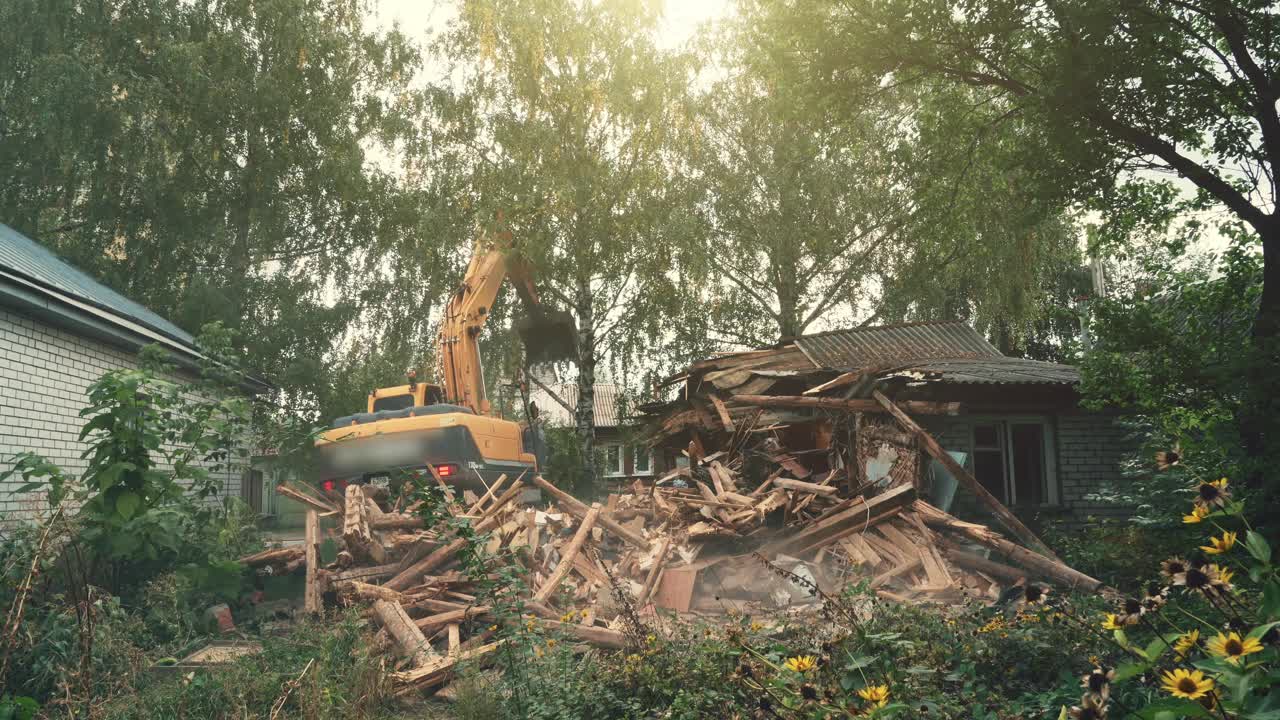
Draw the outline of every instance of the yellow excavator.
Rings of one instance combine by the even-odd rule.
[[[537,471],[532,431],[522,424],[494,416],[486,393],[478,341],[480,333],[505,280],[510,276],[528,314],[516,322],[530,364],[574,358],[576,350],[576,326],[570,314],[542,307],[527,265],[516,253],[506,233],[496,240],[480,238],[461,285],[453,294],[444,311],[438,338],[438,384],[419,383],[411,370],[406,385],[375,389],[369,395],[365,412],[337,418],[316,440],[323,491],[343,492],[348,484],[389,483],[413,474],[431,483],[430,468],[449,485],[482,491],[504,473],[512,477]]]

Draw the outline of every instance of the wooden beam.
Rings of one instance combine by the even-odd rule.
[[[304,611],[308,613],[318,613],[322,612],[321,595],[319,580],[319,522],[318,513],[313,509],[307,509],[305,518],[304,549],[306,563],[304,593]]]
[[[996,498],[971,474],[960,465],[950,454],[945,451],[931,435],[917,424],[898,406],[878,390],[874,390],[873,397],[881,406],[893,416],[904,429],[916,436],[927,452],[942,464],[959,482],[976,495],[981,502],[1016,536],[1030,547],[1053,560],[1060,561],[1050,548],[1044,543],[1028,528],[1002,503]]]
[[[886,412],[885,408],[872,399],[846,399],[821,397],[787,396],[735,395],[730,398],[732,402],[767,407],[799,407],[820,408],[853,412]],[[903,401],[902,407],[912,413],[932,415],[957,415],[961,410],[961,402]]]
[[[437,657],[423,633],[409,616],[399,602],[383,600],[377,600],[373,606],[374,615],[381,627],[387,631],[395,641],[401,655],[410,658],[416,667],[424,666]]]
[[[1098,590],[1102,585],[1101,581],[1073,569],[1056,559],[1047,557],[1003,538],[984,526],[964,522],[922,501],[916,501],[913,507],[923,522],[931,527],[956,532],[1003,555],[1035,576],[1050,580],[1063,587],[1088,591]]]
[[[584,518],[588,512],[587,506],[576,498],[548,482],[540,476],[534,476],[533,481],[534,485],[551,495],[561,508],[580,518]],[[597,522],[601,526],[628,543],[646,552],[650,550],[650,543],[641,535],[630,530],[619,523],[608,513],[600,513]]]
[[[715,408],[721,422],[726,432],[735,432],[735,427],[724,402],[720,398],[713,394],[707,396]]]
[[[637,600],[637,607],[642,608],[647,604],[656,587],[665,566],[672,540],[669,535],[664,537],[654,561],[647,575],[641,592]]]
[[[591,507],[568,546],[563,553],[559,563],[548,579],[538,590],[532,598],[537,602],[545,602],[558,587],[572,568],[574,560],[587,540],[601,513],[601,507],[599,503],[595,503]]]
[[[770,552],[787,552],[790,548],[810,547],[825,540],[843,536],[851,527],[856,532],[869,526],[891,509],[898,509],[915,499],[915,490],[913,486],[903,485],[857,504],[820,522],[809,523],[798,533],[782,538],[768,546]]]

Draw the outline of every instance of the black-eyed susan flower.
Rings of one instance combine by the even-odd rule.
[[[1134,598],[1126,598],[1122,604],[1120,610],[1116,615],[1118,623],[1124,626],[1137,624],[1140,620],[1141,616],[1146,613],[1146,609],[1140,601]]]
[[[1163,471],[1180,464],[1182,460],[1182,452],[1180,444],[1176,444],[1171,448],[1161,450],[1155,453],[1155,463],[1158,470]]]
[[[1047,587],[1030,583],[1025,586],[1022,599],[1025,604],[1035,605],[1046,603],[1051,589]]]
[[[1069,716],[1074,720],[1101,720],[1107,717],[1107,708],[1104,701],[1093,695],[1086,693],[1081,697],[1081,704],[1078,706],[1073,706],[1068,712]]]
[[[1228,634],[1220,633],[1206,643],[1207,650],[1213,655],[1233,663],[1239,663],[1245,656],[1262,651],[1263,647],[1257,638],[1243,637],[1235,631]]]
[[[1161,562],[1161,573],[1168,579],[1172,581],[1178,576],[1184,573],[1188,567],[1187,561],[1180,557],[1175,556],[1167,559]]]
[[[857,691],[858,696],[868,703],[880,708],[887,704],[890,693],[887,685],[870,685]]]
[[[1212,587],[1214,578],[1210,576],[1208,567],[1198,567],[1188,566],[1185,571],[1174,576],[1172,584],[1184,586],[1191,590],[1204,591]]]
[[[1237,532],[1225,531],[1221,537],[1213,537],[1209,539],[1210,545],[1199,547],[1204,553],[1213,555],[1226,553],[1236,544]]]
[[[1123,628],[1124,624],[1118,621],[1118,615],[1111,613],[1106,613],[1101,626],[1103,630],[1118,630]]]
[[[1096,696],[1104,701],[1109,695],[1109,684],[1114,678],[1116,670],[1104,668],[1099,666],[1094,668],[1089,674],[1082,676],[1081,682],[1086,691]]]
[[[783,664],[786,668],[798,673],[806,673],[816,667],[816,658],[812,656],[796,656],[787,659]]]
[[[1148,583],[1144,596],[1141,601],[1144,609],[1149,612],[1153,612],[1164,606],[1167,601],[1168,588],[1157,583]]]
[[[1220,566],[1216,564],[1212,564],[1203,569],[1210,581],[1211,590],[1222,592],[1227,592],[1233,589],[1232,581],[1235,572],[1228,567]]]
[[[1166,671],[1162,677],[1162,688],[1167,692],[1175,697],[1196,700],[1209,694],[1214,689],[1214,683],[1212,679],[1205,676],[1203,672],[1199,670],[1188,671],[1182,668],[1177,668],[1171,671]]]
[[[1199,645],[1200,637],[1198,629],[1192,629],[1192,630],[1180,636],[1174,643],[1175,657],[1175,661],[1180,662],[1188,657],[1193,649]]]
[[[1194,524],[1200,522],[1211,513],[1210,508],[1198,504],[1194,506],[1189,514],[1183,516],[1182,521],[1185,524]]]
[[[1199,506],[1207,508],[1223,507],[1232,495],[1228,487],[1228,479],[1224,477],[1218,480],[1202,482],[1197,486],[1197,496],[1194,502]]]

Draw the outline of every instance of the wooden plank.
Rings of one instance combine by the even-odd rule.
[[[381,564],[386,563],[386,548],[373,538],[368,523],[366,501],[362,486],[349,484],[345,492],[345,510],[343,520],[343,538],[349,551],[360,561]]]
[[[812,541],[808,544],[792,551],[796,554],[803,554],[815,549],[819,549],[850,535],[864,532],[868,527],[872,527],[898,514],[902,510],[902,506],[894,506],[878,515]]]
[[[452,623],[447,626],[448,638],[448,654],[455,657],[460,651],[461,644],[460,627],[459,623]]]
[[[797,407],[818,408],[856,412],[883,412],[888,409],[871,399],[847,399],[822,397],[751,395],[735,395],[730,398],[735,403],[768,407]],[[961,410],[961,402],[905,401],[901,407],[914,414],[941,415],[957,415]]]
[[[810,493],[827,497],[834,497],[838,491],[836,487],[786,478],[778,478],[773,481],[774,486],[805,493]]]
[[[1044,543],[978,481],[941,447],[934,438],[917,424],[898,406],[881,392],[877,390],[872,392],[874,399],[900,423],[904,429],[916,436],[928,453],[942,464],[957,480],[978,497],[980,501],[1000,519],[1002,523],[1022,541],[1045,556],[1060,563],[1061,561],[1048,546]]]
[[[537,602],[545,602],[557,588],[567,575],[572,567],[575,558],[588,538],[601,513],[601,506],[598,502],[591,506],[587,514],[583,519],[569,545],[562,554],[561,560],[546,582],[542,585],[534,595],[533,600]]]
[[[708,396],[713,405],[726,432],[735,432],[735,426],[723,401],[717,395],[712,394]]]
[[[301,503],[312,509],[322,513],[329,512],[338,512],[338,509],[330,503],[321,500],[307,493],[295,488],[288,483],[282,483],[276,487],[277,493],[283,495]]]
[[[844,373],[831,380],[804,391],[803,395],[808,396],[815,395],[828,390],[837,388],[857,382],[862,376],[864,371],[860,370],[857,370]]]
[[[879,516],[890,507],[901,507],[915,499],[915,489],[910,484],[889,490],[863,503],[852,507],[823,521],[809,524],[798,533],[781,539],[770,546],[774,552],[785,551],[789,548],[805,546],[851,527],[860,529],[871,526],[870,520]]]
[[[548,482],[540,476],[534,476],[533,481],[534,485],[553,496],[561,508],[580,518],[584,518],[588,511],[587,506],[572,496]],[[644,537],[640,536],[621,525],[608,513],[600,513],[597,523],[626,542],[646,552],[650,550],[650,544]]]
[[[872,588],[877,588],[891,580],[918,569],[922,566],[922,559],[918,557],[913,560],[899,565],[894,568],[875,577],[871,582],[869,586]]]
[[[503,640],[469,649],[457,654],[438,658],[421,667],[409,671],[392,673],[389,677],[400,686],[396,693],[401,696],[416,691],[425,690],[443,683],[450,677],[454,668],[458,663],[476,659],[492,652],[500,647]]]
[[[319,518],[316,510],[309,508],[306,512],[304,536],[304,550],[306,562],[304,593],[304,611],[308,613],[322,613],[321,594],[319,580]]]
[[[701,567],[695,565],[672,568],[667,568],[661,573],[656,592],[653,597],[657,606],[682,612],[687,612],[691,605],[694,587]]]
[[[481,497],[468,509],[467,514],[472,515],[477,514],[488,501],[497,497],[498,489],[507,481],[508,477],[505,473],[500,475]]]
[[[637,607],[643,608],[648,602],[656,587],[663,572],[672,541],[670,535],[664,537],[654,561],[647,575],[640,594],[637,600]]]
[[[466,546],[468,541],[464,538],[458,538],[443,547],[439,548],[401,572],[384,585],[393,589],[403,590],[411,586],[422,576],[449,561]],[[497,526],[501,516],[501,509],[518,496],[523,490],[523,483],[517,480],[491,507],[487,516],[474,526],[474,530],[477,534],[487,532]]]

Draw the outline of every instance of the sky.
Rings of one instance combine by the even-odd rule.
[[[402,31],[414,39],[423,40],[428,34],[443,27],[453,13],[454,2],[450,0],[375,0],[370,17],[381,26],[389,28],[393,23],[398,23]],[[669,48],[679,47],[692,38],[698,26],[703,23],[726,17],[732,10],[733,0],[666,0],[660,37],[662,44]]]

